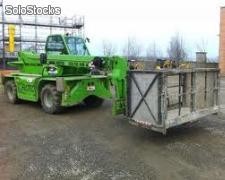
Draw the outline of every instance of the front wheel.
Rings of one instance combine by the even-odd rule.
[[[8,80],[10,81],[5,82],[4,89],[5,87],[5,93],[7,97],[9,102],[13,104],[19,103],[18,102],[19,100],[17,96],[17,90],[15,82],[12,80]]]
[[[84,103],[89,107],[93,108],[101,106],[104,101],[105,100],[96,96],[88,96],[85,100],[84,98]]]
[[[41,104],[44,111],[48,113],[53,114],[58,113],[62,111],[61,100],[62,97],[60,92],[58,92],[55,85],[50,84],[43,86],[41,93]]]

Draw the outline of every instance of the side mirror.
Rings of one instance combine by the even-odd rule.
[[[47,54],[45,53],[41,53],[40,56],[40,63],[42,64],[46,64],[47,60]]]
[[[85,40],[85,42],[91,43],[90,42],[90,38],[87,37]]]

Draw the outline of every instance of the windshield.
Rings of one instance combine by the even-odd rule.
[[[74,37],[66,37],[65,40],[66,38],[66,42],[68,47],[71,54],[83,56],[84,55],[89,55],[88,49],[87,48],[85,44],[83,39],[82,38]]]

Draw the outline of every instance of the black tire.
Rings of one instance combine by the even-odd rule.
[[[88,96],[85,100],[84,98],[84,103],[89,107],[93,108],[98,107],[102,105],[104,101],[105,100],[96,96]]]
[[[61,93],[57,91],[56,86],[51,84],[48,84],[44,86],[41,91],[41,104],[44,111],[51,114],[55,114],[61,112],[62,110],[61,101],[62,97]]]
[[[15,82],[12,80],[8,80],[10,81],[6,81],[4,85],[5,93],[7,97],[9,102],[13,104],[15,104],[19,102],[19,100],[17,94],[17,90]]]

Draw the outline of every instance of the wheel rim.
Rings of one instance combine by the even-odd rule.
[[[13,100],[14,98],[13,92],[13,88],[10,86],[8,86],[7,89],[7,95],[9,99],[9,100]]]
[[[53,98],[52,94],[48,91],[46,91],[44,95],[44,103],[46,107],[51,108],[53,105]]]

